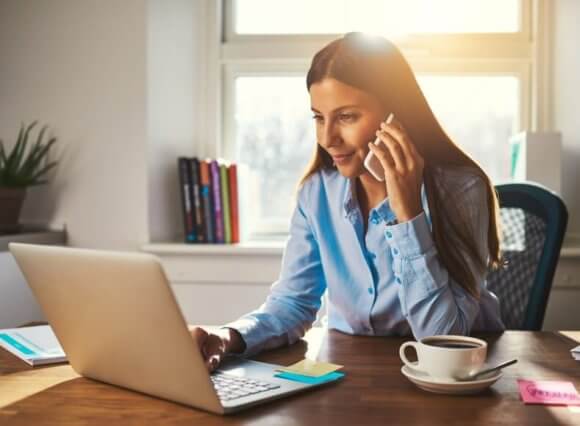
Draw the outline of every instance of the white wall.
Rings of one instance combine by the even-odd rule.
[[[554,129],[562,132],[563,142],[563,155],[562,194],[568,208],[569,214],[568,234],[580,242],[580,195],[578,188],[580,181],[580,109],[577,104],[580,97],[580,57],[578,53],[578,40],[580,40],[580,2],[576,0],[558,0],[553,2],[554,6],[552,27],[554,44],[552,51],[553,62],[552,73],[553,101],[552,99]],[[553,289],[551,294],[545,321],[544,329],[580,329],[580,313],[577,308],[580,297],[580,257],[560,259]]]
[[[11,328],[34,321],[40,321],[44,320],[44,316],[31,291],[26,284],[23,276],[16,264],[14,258],[8,252],[0,253],[0,328]]]
[[[203,69],[198,58],[202,58],[201,33],[203,26],[194,25],[196,15],[203,6],[203,2],[187,0],[147,0],[147,86],[148,176],[148,222],[149,240],[154,241],[166,241],[181,238],[183,226],[177,182],[177,156],[199,154],[195,149],[200,127],[204,125],[197,103],[203,90]]]
[[[24,0],[1,0],[0,6],[0,137],[6,141],[14,141],[20,123],[37,119],[50,125],[59,140],[58,153],[62,160],[52,184],[30,192],[23,214],[26,221],[50,222],[58,226],[66,224],[71,244],[77,246],[134,249],[147,240],[147,133],[146,2],[139,0],[54,0],[46,1]]]

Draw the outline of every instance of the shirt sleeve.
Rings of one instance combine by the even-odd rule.
[[[237,330],[245,340],[246,348],[242,356],[250,356],[260,351],[294,343],[303,336],[315,320],[321,305],[321,299],[326,287],[318,246],[304,207],[305,187],[299,193],[297,205],[292,216],[289,237],[284,252],[280,277],[272,286],[266,301],[256,310],[224,326]]]
[[[499,315],[499,305],[495,296],[485,288],[485,272],[473,268],[483,296],[478,300],[453,281],[446,269],[439,260],[437,250],[433,240],[427,215],[424,211],[412,220],[386,227],[385,234],[392,251],[394,272],[399,288],[398,293],[402,311],[408,322],[416,339],[431,335],[448,334],[469,334],[482,309],[489,318],[489,329],[503,329]],[[475,230],[480,252],[487,257],[489,252],[487,246],[488,210],[485,183],[478,179],[471,182],[462,192],[463,201]]]

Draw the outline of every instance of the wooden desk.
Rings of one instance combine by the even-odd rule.
[[[276,425],[383,425],[391,424],[466,425],[512,425],[580,424],[580,414],[566,407],[526,406],[519,400],[516,378],[559,380],[572,381],[580,390],[580,364],[572,359],[569,350],[577,344],[559,333],[543,332],[507,332],[501,335],[480,336],[490,343],[489,359],[492,363],[518,357],[519,363],[507,369],[503,377],[489,390],[477,396],[451,396],[431,394],[418,389],[400,373],[401,363],[398,356],[398,347],[407,339],[349,336],[336,332],[317,329],[309,332],[305,341],[291,347],[262,354],[258,359],[287,365],[307,356],[345,365],[346,377],[343,382],[253,408],[230,417],[221,417],[144,395],[78,377],[68,365],[32,369],[9,353],[0,349],[0,424],[20,425],[40,424],[151,424],[217,425],[228,424]]]

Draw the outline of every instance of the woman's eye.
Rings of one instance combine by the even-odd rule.
[[[314,115],[312,118],[317,122],[322,122],[323,118],[322,117],[318,115]]]
[[[340,114],[339,118],[340,118],[341,121],[351,122],[356,120],[357,116],[354,114]]]

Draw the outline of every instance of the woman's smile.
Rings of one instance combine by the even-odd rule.
[[[336,165],[339,165],[344,164],[350,161],[353,157],[355,153],[353,152],[354,153],[346,154],[331,154],[333,161]]]

